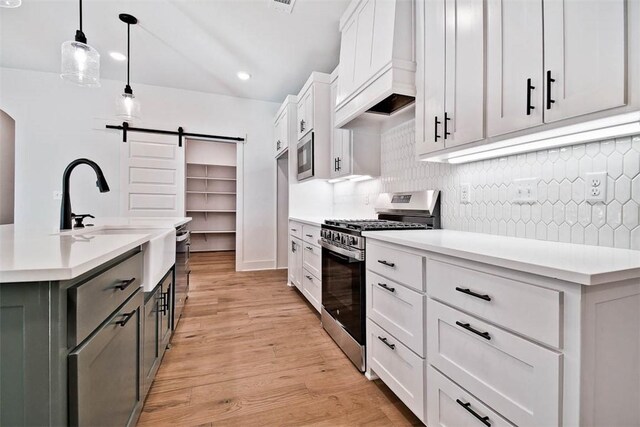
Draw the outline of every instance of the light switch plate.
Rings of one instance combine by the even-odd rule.
[[[519,204],[528,204],[533,203],[537,201],[537,187],[539,179],[534,177],[532,178],[523,178],[514,180],[515,188],[515,192],[512,202]]]
[[[591,172],[585,174],[585,200],[591,203],[606,202],[607,177],[607,172]]]
[[[470,184],[466,183],[464,183],[460,185],[460,203],[463,204],[467,204],[471,203],[470,186]]]

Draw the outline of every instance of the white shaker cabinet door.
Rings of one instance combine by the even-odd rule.
[[[446,0],[446,41],[445,50],[446,54],[445,75],[445,114],[442,133],[445,140],[445,147],[451,147],[480,140],[485,137],[484,126],[484,107],[485,103],[484,66],[485,53],[484,42],[484,2],[476,0]],[[427,61],[430,71],[432,65]],[[427,56],[428,61],[433,57]]]
[[[545,122],[551,122],[625,105],[626,101],[627,74],[626,70],[627,48],[626,32],[627,26],[626,18],[627,0],[544,0],[544,53],[545,75]]]
[[[542,0],[488,0],[487,5],[487,137],[496,136],[542,124],[543,118],[543,33]]]
[[[416,55],[417,62],[416,83],[417,94],[416,99],[416,149],[418,155],[425,154],[444,149],[444,143],[442,122],[444,118],[445,86],[445,0],[433,0],[431,1],[417,1],[416,6],[416,24],[417,32]]]
[[[353,18],[345,26],[342,31],[341,38],[340,54],[339,75],[336,105],[341,103],[350,95],[354,88],[355,59],[356,55],[356,44],[357,20]]]

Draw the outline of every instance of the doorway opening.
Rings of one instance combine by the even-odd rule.
[[[281,156],[277,158],[276,177],[276,187],[277,197],[276,204],[277,208],[276,217],[277,224],[276,225],[276,269],[283,269],[288,267],[288,241],[289,243],[288,228],[289,198],[289,154],[286,150]]]

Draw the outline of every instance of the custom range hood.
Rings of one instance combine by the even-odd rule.
[[[391,116],[414,103],[416,94],[415,79],[416,64],[414,39],[415,35],[415,2],[411,0],[353,0],[341,18],[340,29],[342,33],[339,71],[340,77],[338,88],[336,108],[336,127],[350,127],[349,123],[371,113],[378,115]]]

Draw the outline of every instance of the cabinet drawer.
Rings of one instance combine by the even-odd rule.
[[[372,243],[367,243],[366,250],[366,265],[367,269],[396,281],[419,291],[424,291],[424,282],[423,278],[424,264],[424,258],[418,255],[402,251],[388,246],[384,246]]]
[[[306,269],[303,269],[303,276],[302,280],[303,284],[303,293],[305,296],[319,313],[321,309],[321,299],[322,295],[321,288],[321,281]]]
[[[108,319],[107,323],[79,347],[69,355],[69,420],[71,426],[95,426],[107,424],[117,426],[130,425],[131,421],[135,421],[135,416],[142,402],[140,343],[142,316],[143,294],[137,287],[137,293],[119,310]]]
[[[512,422],[520,426],[553,426],[559,424],[560,378],[562,355],[547,349],[431,299],[428,299],[427,316],[427,358],[432,365],[461,386]]]
[[[289,231],[290,235],[299,239],[302,239],[303,235],[303,228],[302,224],[294,221],[289,221]]]
[[[322,252],[320,247],[304,242],[302,243],[303,257],[303,267],[307,270],[313,275],[321,279],[322,265],[321,260],[321,256]]]
[[[309,225],[304,224],[302,227],[303,239],[306,243],[310,243],[317,246],[320,239],[320,227]]]
[[[517,332],[555,347],[561,347],[561,339],[562,293],[557,291],[477,271],[430,259],[427,263],[427,272],[428,294],[432,297]]]
[[[393,335],[421,357],[425,357],[424,342],[425,308],[425,296],[404,286],[382,277],[368,270],[366,278],[368,287],[366,294],[367,302],[367,316]]]
[[[497,427],[512,427],[513,425],[436,370],[431,366],[427,366],[427,399],[430,403],[427,410],[427,424],[431,427],[441,426],[472,427],[482,427],[486,426]]]
[[[424,421],[424,373],[425,361],[401,343],[393,336],[368,319],[367,324],[367,364],[416,416]]]
[[[141,286],[143,270],[143,254],[139,252],[93,278],[68,290],[69,301],[69,346],[74,347],[80,343],[136,291]]]

